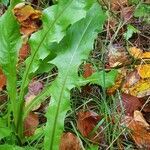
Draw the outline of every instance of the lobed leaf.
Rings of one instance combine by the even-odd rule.
[[[51,95],[51,102],[46,114],[47,120],[47,122],[45,130],[45,138],[44,143],[45,149],[57,150],[59,146],[60,138],[63,131],[65,115],[70,108],[70,90],[75,87],[78,83],[79,76],[78,75],[78,69],[83,60],[87,59],[90,52],[93,48],[94,39],[95,39],[98,33],[102,30],[102,26],[104,22],[105,18],[105,16],[103,12],[100,8],[98,4],[96,3],[89,11],[86,18],[78,22],[71,27],[67,33],[66,37],[62,40],[58,46],[56,46],[54,50],[56,51],[57,56],[53,61],[52,59],[51,63],[58,67],[58,76],[56,79],[49,88],[48,91]]]

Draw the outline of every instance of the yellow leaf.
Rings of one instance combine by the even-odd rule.
[[[143,65],[138,66],[138,68],[137,69],[139,74],[141,78],[150,78],[150,64],[147,64]]]

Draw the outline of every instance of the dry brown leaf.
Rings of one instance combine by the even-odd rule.
[[[28,43],[24,43],[26,44],[23,44],[19,52],[19,57],[21,61],[26,59],[28,57],[30,50],[29,44]]]
[[[123,20],[127,22],[128,21],[133,17],[133,11],[134,11],[132,6],[128,7],[123,7],[121,10],[121,16],[123,19]]]
[[[132,96],[128,94],[123,93],[121,97],[122,97],[122,105],[125,111],[125,115],[129,116],[133,116],[133,114],[135,110],[139,110],[142,106],[141,102],[140,101],[137,97],[133,96]],[[120,107],[119,105],[119,110],[122,109],[121,105]]]
[[[143,116],[144,115],[140,112],[142,111],[136,111],[138,110],[134,111],[134,120],[137,121],[141,122],[143,125],[143,126],[148,127],[149,127],[149,124],[148,124]]]
[[[87,63],[83,65],[83,77],[85,78],[89,77],[95,72],[92,65],[93,64]]]
[[[59,148],[59,150],[81,150],[80,142],[76,136],[72,133],[70,132],[66,132],[68,133],[63,133],[62,137],[61,138],[61,142]]]
[[[32,112],[30,112],[26,118],[24,122],[24,135],[29,137],[30,136],[34,135],[34,133],[39,123],[39,119],[38,115]]]
[[[3,73],[1,67],[0,69],[0,91],[2,91],[2,90],[6,84],[6,77]]]
[[[96,132],[95,132],[91,135],[90,135],[93,130],[96,126],[100,120],[101,120],[99,115],[92,111],[81,111],[78,113],[77,126],[78,130],[80,131],[83,136],[89,139],[94,143],[103,143],[104,141],[104,134],[102,130],[103,130],[103,127],[101,126],[98,128]]]
[[[140,77],[144,79],[145,78],[150,78],[150,64],[141,64],[143,65],[139,65],[137,68],[138,72],[140,76]]]
[[[130,130],[131,130],[131,135],[134,141],[140,149],[141,148],[146,149],[146,150],[150,149],[150,127],[149,125],[144,118],[141,112],[137,111],[134,114],[134,118],[130,121],[129,121],[127,125]]]
[[[124,47],[123,49],[123,47],[116,44],[115,44],[111,46],[109,46],[108,51],[108,63],[110,68],[116,67],[118,66],[125,65],[130,63],[130,58],[129,58],[127,53],[125,49]]]
[[[103,0],[102,3],[105,2],[103,3],[109,7],[110,6],[112,11],[117,11],[121,9],[123,7],[128,5],[128,0]]]
[[[21,26],[20,31],[22,34],[27,35],[27,36],[31,34],[39,29],[40,25],[41,12],[39,10],[35,10],[34,8],[29,5],[27,5],[24,3],[20,3],[16,5],[13,11],[15,16],[16,16],[17,19]]]

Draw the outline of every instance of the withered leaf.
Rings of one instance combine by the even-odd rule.
[[[122,104],[124,108],[125,112],[125,115],[133,116],[133,114],[135,110],[139,110],[142,106],[141,102],[140,101],[137,97],[127,94],[124,93],[121,95],[122,99]]]
[[[3,88],[6,84],[6,77],[3,73],[1,67],[0,69],[0,90],[1,92]]]
[[[92,65],[93,64],[87,63],[83,65],[83,77],[85,78],[89,77],[95,72]]]
[[[73,133],[69,132],[65,133],[64,132],[61,138],[61,142],[59,148],[59,150],[81,150],[81,148],[80,143],[78,139]]]
[[[119,44],[115,44],[110,46],[109,45],[108,52],[108,63],[110,67],[111,68],[119,66],[128,64],[130,63],[130,59],[128,55],[126,49],[121,46],[117,45]]]
[[[37,10],[35,10],[32,6],[28,5],[27,5],[24,3],[20,3],[16,5],[13,11],[15,16],[16,16],[17,19],[21,26],[20,31],[23,34],[28,36],[39,29],[40,25],[41,11]]]
[[[94,143],[99,143],[99,144],[104,142],[104,134],[102,130],[104,129],[102,128],[104,127],[100,126],[99,127],[91,136],[90,134],[99,122],[101,119],[99,115],[92,111],[80,111],[79,113],[78,111],[77,127],[79,131],[80,131],[83,136],[89,139]]]
[[[21,61],[26,59],[27,58],[29,54],[30,48],[28,43],[24,43],[26,44],[23,44],[19,52],[19,57]]]
[[[128,127],[131,131],[131,135],[134,141],[140,149],[141,148],[146,149],[150,149],[150,129],[149,131],[150,127],[148,123],[147,123],[142,115],[139,111],[136,111],[134,114],[134,117],[132,121],[131,119],[130,123],[129,121],[127,127],[128,125]]]
[[[39,123],[39,119],[38,115],[32,112],[30,112],[26,118],[24,122],[24,135],[29,137],[30,136],[34,135],[34,133]]]

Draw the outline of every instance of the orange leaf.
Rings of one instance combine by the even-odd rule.
[[[60,145],[59,150],[81,150],[81,148],[80,143],[78,139],[73,133],[67,132],[68,133],[63,133],[62,138],[61,136],[61,141]]]
[[[29,137],[30,136],[34,135],[34,133],[39,123],[39,119],[37,114],[35,114],[32,112],[30,112],[28,116],[26,118],[24,122],[24,135]]]
[[[78,113],[77,126],[78,130],[80,131],[83,136],[89,139],[94,143],[100,143],[104,142],[104,133],[102,131],[103,127],[102,129],[102,126],[99,127],[96,132],[93,133],[93,135],[90,135],[90,134],[96,126],[100,120],[101,120],[99,115],[92,111],[81,111]]]

